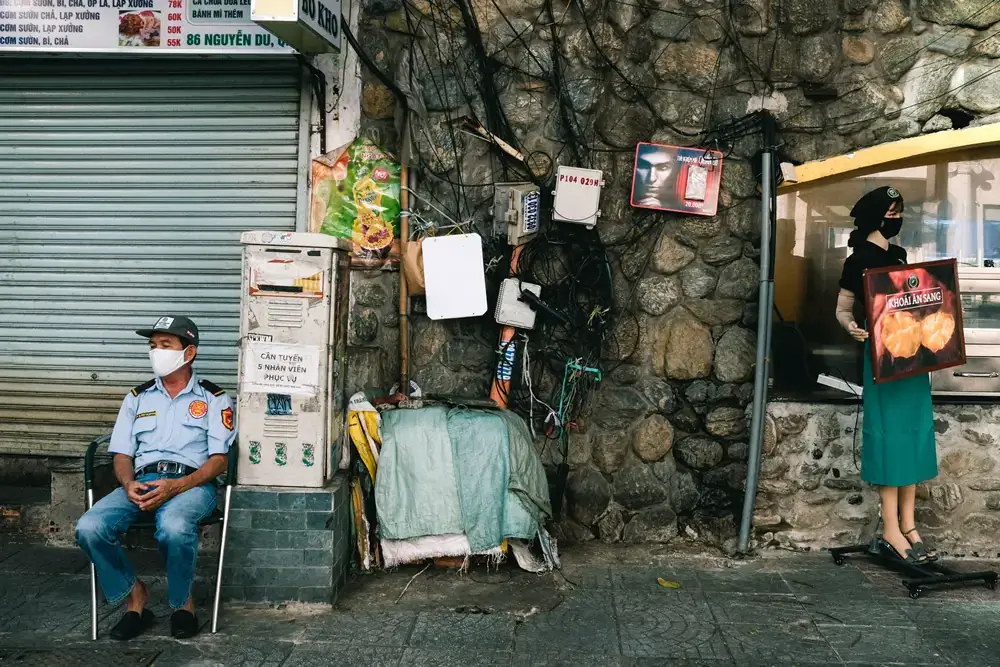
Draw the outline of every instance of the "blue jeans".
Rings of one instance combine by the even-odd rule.
[[[110,605],[118,605],[129,595],[136,583],[136,575],[121,546],[120,537],[142,513],[138,506],[129,500],[124,489],[119,487],[98,502],[80,518],[76,528],[76,541],[92,562],[106,598]],[[173,497],[155,511],[156,528],[155,537],[166,563],[169,606],[175,609],[183,607],[190,597],[195,571],[198,541],[199,522],[210,514],[216,506],[216,489],[214,484],[204,484]],[[144,474],[137,481],[146,482],[173,476],[156,474]]]

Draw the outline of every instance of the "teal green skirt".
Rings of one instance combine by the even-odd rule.
[[[869,345],[866,341],[864,348],[863,435],[862,443],[861,480],[874,485],[898,487],[921,483],[937,476],[938,470],[929,374],[923,374],[878,385],[874,384]]]

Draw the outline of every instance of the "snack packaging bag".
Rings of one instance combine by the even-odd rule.
[[[351,244],[352,267],[390,269],[399,265],[400,245],[398,230],[400,211],[400,166],[393,156],[383,151],[368,139],[358,138],[350,144],[313,160],[310,230],[349,240]]]

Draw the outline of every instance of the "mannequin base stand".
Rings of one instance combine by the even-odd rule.
[[[981,582],[991,590],[995,590],[999,576],[997,572],[990,571],[970,572],[957,572],[937,562],[926,563],[919,565],[908,564],[895,555],[890,546],[880,537],[873,537],[869,543],[829,549],[836,565],[844,565],[846,554],[865,554],[881,566],[900,572],[904,575],[902,583],[908,589],[910,598],[917,599],[928,587],[951,584],[962,584],[970,582]]]

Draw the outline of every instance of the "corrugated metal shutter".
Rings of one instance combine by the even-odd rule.
[[[163,314],[188,313],[202,329],[202,345],[197,366],[201,375],[231,389],[235,386],[239,318],[240,232],[251,229],[294,230],[308,132],[301,131],[301,71],[293,59],[55,59],[6,60],[0,81],[0,452],[42,455],[81,455],[88,440],[110,429],[126,390],[151,377],[145,343],[132,332]]]

